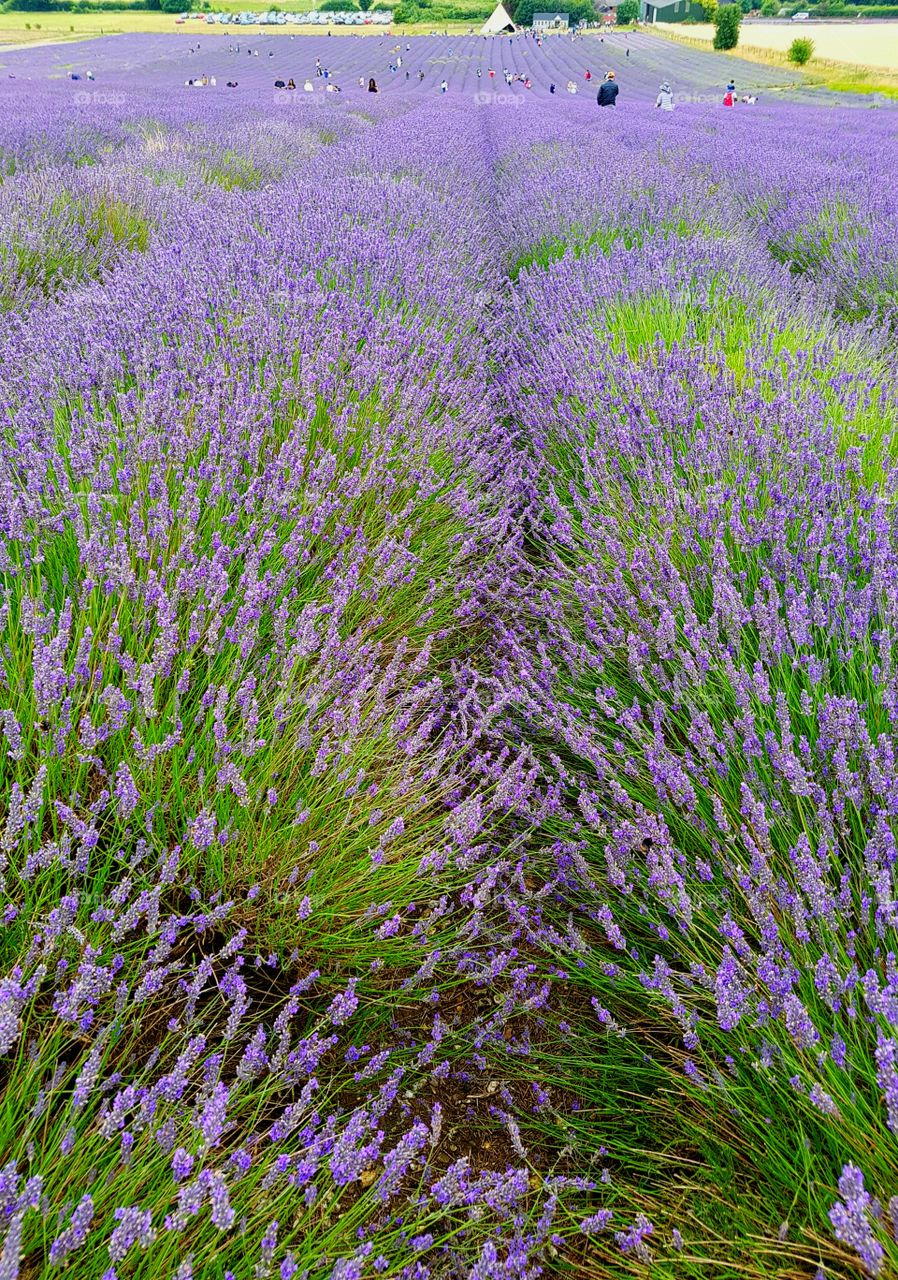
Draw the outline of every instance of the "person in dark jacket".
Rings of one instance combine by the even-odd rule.
[[[615,107],[617,97],[619,92],[619,88],[613,71],[609,71],[606,75],[597,93],[597,102],[600,107]]]

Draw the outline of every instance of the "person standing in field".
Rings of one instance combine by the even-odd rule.
[[[663,110],[670,111],[674,110],[674,103],[673,94],[669,83],[665,81],[661,84],[656,101],[655,106]]]
[[[373,93],[379,93],[378,87],[374,78],[370,78],[368,84],[368,92]]]
[[[614,108],[619,91],[614,71],[608,71],[597,93],[597,104],[601,107],[609,107]]]
[[[734,104],[734,97],[733,92],[729,89],[727,89],[723,101],[723,106],[726,107],[732,108]]]

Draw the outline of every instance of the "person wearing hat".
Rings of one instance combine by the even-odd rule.
[[[612,71],[608,71],[597,93],[597,104],[601,107],[615,107],[615,103],[619,92],[619,87],[616,82],[615,73]]]
[[[674,101],[672,91],[669,83],[665,81],[661,84],[658,95],[656,100],[655,107],[663,110],[670,111],[674,111]]]

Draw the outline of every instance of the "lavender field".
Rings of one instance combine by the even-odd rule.
[[[824,1280],[898,1274],[898,402],[895,373],[898,296],[898,112],[774,98],[776,71],[719,61],[639,35],[550,45],[420,37],[395,74],[380,40],[261,40],[238,55],[221,36],[198,56],[182,37],[121,39],[5,55],[0,100],[0,1280],[66,1275],[74,1280],[533,1280],[539,1276]],[[762,90],[758,105],[728,110],[704,99],[730,64]],[[315,57],[330,57],[343,93],[274,94],[274,77],[314,75]],[[595,108],[595,83],[613,50],[623,89],[615,112]],[[671,115],[651,108],[662,76],[694,98]],[[526,65],[533,90],[498,78]],[[581,92],[548,94],[572,75]]]

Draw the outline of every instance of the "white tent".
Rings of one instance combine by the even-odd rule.
[[[507,31],[515,31],[514,21],[501,0],[483,26],[480,33],[485,36],[501,34]]]

